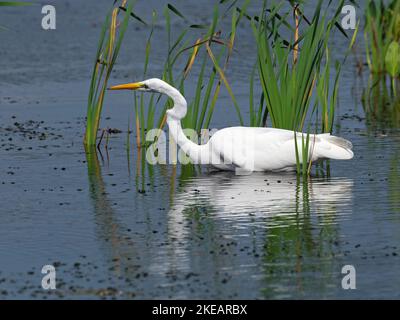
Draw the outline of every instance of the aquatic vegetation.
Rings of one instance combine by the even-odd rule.
[[[367,63],[371,72],[371,76],[362,98],[363,105],[369,124],[376,128],[397,127],[400,125],[400,101],[398,97],[399,87],[398,80],[400,76],[400,2],[395,0],[389,1],[375,1],[369,0],[366,8],[365,15],[366,19],[365,24],[365,34]]]
[[[133,0],[129,1],[123,0],[120,6],[112,8],[107,15],[103,25],[100,37],[93,70],[89,92],[88,100],[86,130],[84,140],[85,145],[94,146],[96,142],[104,100],[105,93],[108,81],[119,53],[132,10],[134,4]],[[117,18],[121,11],[125,12],[123,20],[119,26]],[[116,2],[115,0],[114,7]]]
[[[336,77],[332,87],[330,82],[331,62],[328,44],[333,28],[337,27],[337,22],[344,0],[339,3],[332,18],[327,18],[329,6],[323,12],[322,7],[322,0],[317,3],[311,23],[305,19],[298,7],[294,7],[295,28],[287,22],[289,11],[283,16],[279,14],[283,3],[273,4],[268,10],[265,1],[259,19],[252,18],[251,24],[257,45],[257,68],[260,81],[263,91],[258,110],[254,111],[252,92],[254,84],[252,74],[250,112],[253,117],[252,124],[265,126],[269,117],[272,127],[298,131],[302,131],[307,127],[307,133],[303,136],[302,146],[295,145],[298,162],[298,172],[300,168],[300,162],[304,164],[309,163],[310,149],[309,133],[318,133],[319,127],[311,128],[311,125],[306,126],[307,121],[314,115],[321,114],[321,132],[331,133],[333,124],[338,92],[338,83],[342,63],[336,62]],[[294,37],[289,41],[282,37],[283,31],[293,33]],[[310,165],[307,170],[301,169],[303,174],[309,174]],[[350,43],[350,47],[354,44],[356,31]],[[301,28],[302,22],[307,22],[305,27]],[[300,156],[298,150],[302,151]]]
[[[253,19],[251,23],[257,44],[257,50],[258,60],[257,65],[267,113],[273,127],[299,131],[303,131],[309,112],[316,112],[317,102],[321,102],[322,124],[322,132],[331,132],[337,94],[337,82],[341,65],[337,65],[337,74],[330,98],[329,82],[331,65],[329,53],[328,42],[332,29],[335,25],[343,3],[343,0],[338,7],[335,15],[331,20],[327,20],[327,11],[323,13],[321,7],[323,1],[319,1],[314,13],[313,19],[299,36],[299,28],[293,29],[290,25],[277,21],[276,15],[282,5],[276,5],[267,11],[264,3],[262,18],[258,21]],[[281,25],[293,32],[297,35],[292,41],[288,42],[280,36],[280,30],[277,26]],[[263,125],[266,124],[267,116],[263,117]],[[299,25],[302,20],[300,15]],[[315,94],[314,104],[312,99]],[[326,60],[322,60],[326,54]]]
[[[400,31],[400,2],[393,0],[389,2],[380,0],[379,1],[369,0],[367,5],[365,14],[366,18],[365,25],[365,34],[367,61],[369,67],[372,73],[377,74],[383,74],[387,73],[391,75],[391,77],[398,77],[400,72],[399,67],[400,63],[399,56],[395,54],[399,51]]]

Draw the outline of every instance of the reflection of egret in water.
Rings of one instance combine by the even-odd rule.
[[[276,296],[276,291],[290,289],[292,285],[301,290],[301,273],[312,270],[316,273],[327,271],[332,278],[333,248],[338,242],[338,219],[349,212],[348,208],[352,198],[353,182],[347,179],[312,180],[300,183],[294,175],[276,175],[254,174],[250,176],[237,176],[223,172],[190,179],[181,188],[176,196],[169,212],[168,233],[171,244],[167,265],[160,265],[160,268],[167,268],[172,272],[199,271],[230,270],[233,278],[246,274],[260,277],[259,281],[242,281],[239,285],[245,287],[251,283],[253,287],[248,289],[258,289],[266,297]],[[224,278],[224,273],[217,273],[214,290],[218,291],[218,283]],[[279,281],[273,281],[274,285],[282,284],[282,288],[270,288],[271,278],[282,277]],[[203,242],[203,247],[196,245],[197,238]],[[285,278],[291,273],[298,274],[298,278],[294,277]],[[254,282],[259,282],[258,286],[254,287]],[[198,250],[204,251],[201,255]]]

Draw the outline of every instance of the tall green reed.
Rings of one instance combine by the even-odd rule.
[[[101,31],[96,57],[93,69],[89,92],[87,111],[86,130],[84,138],[84,144],[88,146],[92,146],[96,145],[96,141],[99,128],[104,99],[108,81],[119,53],[120,48],[127,28],[135,0],[123,0],[120,6],[115,7],[116,1],[113,7],[107,15]],[[119,26],[117,18],[121,12],[125,12],[123,20]]]

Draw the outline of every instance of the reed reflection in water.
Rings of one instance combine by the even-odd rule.
[[[353,181],[348,179],[312,179],[304,182],[300,181],[293,175],[254,174],[250,176],[238,176],[220,172],[190,179],[182,187],[176,195],[168,215],[168,232],[171,242],[169,261],[165,264],[161,264],[159,268],[168,268],[174,272],[193,270],[199,265],[206,270],[230,270],[234,278],[242,273],[259,278],[262,295],[266,297],[291,296],[294,290],[302,292],[302,277],[321,277],[321,281],[308,281],[308,283],[325,287],[339,283],[333,266],[339,262],[334,256],[340,241],[339,221],[351,213]],[[204,239],[207,244],[203,251],[204,255],[200,254],[195,243],[197,238]],[[223,281],[223,272],[218,280]],[[241,286],[246,287],[246,283],[242,282]],[[248,271],[253,268],[254,272]]]

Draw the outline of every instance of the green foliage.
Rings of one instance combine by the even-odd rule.
[[[292,40],[289,44],[280,35],[280,28],[283,24],[275,19],[281,5],[275,5],[270,9],[268,14],[264,13],[259,21],[253,19],[251,23],[257,44],[258,66],[258,71],[267,110],[273,127],[299,131],[303,130],[309,112],[315,111],[316,106],[312,103],[316,85],[318,93],[314,96],[322,101],[323,109],[323,114],[327,114],[330,120],[324,126],[324,130],[329,132],[332,124],[337,92],[337,83],[335,83],[331,100],[328,102],[329,93],[330,63],[328,47],[328,40],[332,29],[338,17],[338,12],[331,20],[327,21],[327,12],[323,13],[321,7],[323,1],[319,1],[316,7],[312,21],[304,30],[296,41]],[[323,58],[326,53],[325,68],[322,68]],[[343,5],[343,1],[340,2],[339,8]],[[266,11],[264,2],[263,13]]]
[[[338,18],[345,1],[340,1],[332,18],[328,19],[328,13],[331,8],[330,4],[322,11],[322,1],[318,0],[311,22],[305,18],[301,11],[294,5],[295,29],[291,28],[288,24],[289,13],[281,14],[283,3],[273,4],[268,9],[266,0],[258,19],[252,18],[251,24],[257,45],[257,70],[263,92],[257,111],[254,105],[253,89],[254,85],[254,73],[252,74],[250,84],[250,122],[252,126],[266,125],[268,116],[273,127],[302,132],[314,114],[321,114],[321,132],[332,132],[338,92],[338,82],[342,65],[337,61],[335,65],[336,71],[335,82],[331,84],[330,75],[332,67],[328,42],[334,28],[338,28]],[[309,163],[311,155],[310,130],[317,133],[318,127],[312,128],[309,124],[307,133],[301,135],[301,146],[296,135],[295,146],[297,161],[297,172],[308,176],[310,169]],[[284,39],[281,35],[285,31],[294,32],[294,37],[290,40]],[[351,41],[350,48],[354,43],[357,29]]]
[[[372,74],[363,98],[363,106],[370,124],[376,125],[380,121],[383,125],[398,126],[399,112],[399,102],[397,98],[399,89],[397,81],[400,75],[400,2],[396,0],[388,1],[378,0],[369,0],[367,5],[365,14],[366,18],[365,30],[366,50],[368,66]],[[390,78],[391,88],[389,94],[388,89],[389,85],[387,79],[388,75]]]
[[[400,40],[400,2],[396,0],[393,0],[389,2],[381,0],[369,0],[366,7],[365,36],[367,51],[367,61],[370,69],[374,74],[385,73],[389,73],[392,71],[393,63],[386,64],[388,54],[394,49],[397,49],[395,43],[399,44]]]
[[[88,98],[86,130],[84,140],[85,145],[94,146],[96,142],[104,100],[106,90],[108,81],[119,53],[120,48],[129,22],[129,18],[133,8],[134,0],[129,1],[123,0],[121,7],[126,10],[121,10],[120,7],[114,7],[107,15],[101,31],[97,52],[92,75]],[[121,11],[125,11],[125,14],[120,26],[118,27],[117,17]],[[126,2],[128,4],[125,8]]]
[[[394,78],[398,76],[400,71],[400,45],[398,42],[394,41],[389,45],[385,58],[385,61],[386,69],[389,74],[392,78]]]

